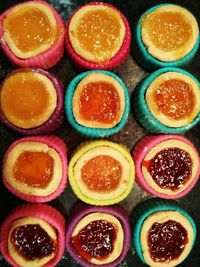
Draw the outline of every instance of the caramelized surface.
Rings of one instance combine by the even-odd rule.
[[[53,173],[54,163],[53,159],[46,153],[42,152],[33,152],[23,151],[25,152],[21,153],[19,157],[18,157],[14,167],[13,174],[14,178],[25,185],[32,187],[44,188],[45,187],[49,184],[52,178]]]
[[[193,110],[193,109],[195,102],[195,98],[192,89],[189,84],[184,81],[180,79],[169,79],[160,84],[160,85],[154,92],[154,98],[157,105],[160,111],[165,115],[171,119],[177,120],[189,117],[189,116]]]
[[[104,155],[100,155],[100,156],[93,157],[93,158],[86,162],[86,164],[82,167],[81,172],[81,176],[83,181],[87,187],[91,190],[99,192],[108,192],[113,190],[117,188],[120,182],[122,174],[122,168],[120,163],[112,157]]]

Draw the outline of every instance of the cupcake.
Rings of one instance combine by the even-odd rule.
[[[133,156],[136,166],[136,180],[141,187],[147,192],[159,197],[173,199],[181,197],[189,193],[198,181],[200,173],[200,161],[198,152],[192,143],[185,137],[177,135],[159,135],[155,136],[148,136],[139,141],[133,152]]]
[[[96,141],[86,142],[80,145],[75,152],[70,161],[68,175],[70,184],[77,197],[88,204],[99,205],[110,205],[121,201],[127,197],[133,186],[135,173],[134,163],[127,149],[122,145],[107,141]]]
[[[139,84],[134,93],[133,101],[134,107],[135,115],[139,122],[148,130],[155,133],[180,133],[189,130],[199,122],[200,118],[200,82],[191,74],[184,70],[176,68],[164,68],[154,72],[148,76]]]
[[[65,109],[67,116],[69,122],[76,131],[85,136],[94,138],[112,135],[120,131],[125,124],[127,120],[130,108],[130,101],[128,89],[121,79],[116,74],[106,71],[97,70],[99,71],[90,71],[82,73],[77,76],[72,80],[67,89],[65,99]]]
[[[196,236],[196,227],[194,221],[187,212],[172,202],[153,199],[140,204],[135,210],[131,219],[132,233],[132,244],[141,260],[146,264],[153,267],[160,267],[165,266],[172,267],[176,266],[185,260],[185,259],[189,254],[195,242]]]
[[[170,4],[161,4],[153,7],[146,11],[140,18],[136,28],[136,45],[135,56],[144,69],[148,69],[150,70],[165,67],[176,67],[185,65],[191,61],[198,49],[199,43],[199,30],[197,21],[191,12],[181,6]]]
[[[0,229],[0,245],[2,254],[9,264],[10,264],[14,267],[22,266],[31,267],[43,267],[41,266],[50,267],[55,266],[61,259],[64,252],[65,244],[65,221],[63,216],[55,209],[50,206],[42,204],[26,204],[18,207],[10,213],[4,221]]]
[[[17,140],[9,147],[4,157],[3,164],[3,183],[9,191],[21,199],[31,202],[47,202],[59,196],[67,185],[67,156],[66,145],[60,138],[53,136],[39,136],[37,137],[28,137]]]
[[[63,87],[56,77],[46,71],[38,69],[23,68],[12,71],[5,79],[1,86],[0,95],[0,118],[8,127],[17,132],[26,135],[33,135],[49,133],[57,129],[61,125],[63,118]]]
[[[17,5],[10,8],[0,16],[0,44],[2,49],[9,59],[16,65],[22,67],[38,67],[47,69],[55,65],[61,58],[64,52],[64,41],[65,29],[63,20],[54,8],[49,4],[43,1],[28,1]]]
[[[66,26],[66,46],[67,52],[73,63],[82,69],[112,69],[122,64],[128,57],[130,50],[131,34],[130,27],[126,18],[120,11],[111,5],[101,2],[92,2],[81,7],[73,13]]]
[[[80,265],[86,267],[102,266],[111,267],[119,266],[120,262],[124,259],[128,251],[130,243],[130,228],[128,215],[122,207],[117,205],[110,207],[91,206],[78,203],[73,209],[72,216],[71,214],[66,234],[66,247],[72,258]]]

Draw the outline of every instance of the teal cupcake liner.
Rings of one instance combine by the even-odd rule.
[[[187,55],[180,59],[175,61],[169,62],[167,62],[161,61],[153,57],[148,51],[142,40],[141,33],[141,25],[142,21],[146,15],[147,16],[150,13],[163,6],[172,5],[174,4],[167,3],[165,4],[160,4],[153,7],[147,10],[140,18],[136,26],[135,35],[135,52],[135,57],[138,62],[142,67],[143,68],[147,70],[154,70],[159,68],[168,67],[181,67],[187,65],[192,60],[196,53],[198,49],[200,41],[200,34],[193,48]]]
[[[191,216],[183,209],[178,206],[177,203],[171,200],[163,200],[155,198],[156,199],[151,199],[144,202],[140,204],[137,207],[134,211],[132,216],[131,217],[131,226],[132,236],[131,243],[132,245],[135,249],[139,257],[143,262],[144,263],[146,263],[144,258],[141,244],[140,239],[141,229],[144,222],[149,216],[156,212],[163,211],[177,211],[187,218],[191,225],[193,229],[194,233],[194,237],[192,246],[193,248],[196,238],[197,232],[195,223]]]
[[[102,70],[95,70],[91,71],[88,71],[80,74],[73,79],[70,83],[67,89],[65,97],[65,110],[68,120],[71,125],[77,132],[86,137],[97,138],[101,138],[109,136],[114,134],[118,132],[122,129],[126,122],[127,121],[130,110],[130,99],[129,92],[126,86],[122,80],[115,74],[111,72]],[[124,90],[125,98],[125,108],[121,120],[115,127],[108,129],[102,129],[86,127],[79,124],[75,119],[73,114],[72,103],[72,99],[76,88],[80,81],[84,78],[89,74],[94,73],[94,72],[98,72],[103,74],[108,75],[117,80]]]
[[[163,124],[154,117],[149,108],[146,102],[145,96],[146,92],[146,91],[152,82],[159,76],[164,73],[169,72],[178,72],[187,76],[194,80],[194,81],[200,88],[200,84],[199,82],[193,75],[186,71],[182,69],[176,68],[163,68],[154,72],[149,75],[138,85],[133,94],[133,106],[135,115],[138,120],[142,125],[145,128],[149,131],[153,133],[163,133],[178,134],[187,131],[193,127],[199,122],[200,118],[200,113],[196,116],[194,120],[190,123],[188,125],[175,128],[167,126]]]

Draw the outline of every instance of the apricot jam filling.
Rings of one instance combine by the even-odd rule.
[[[175,120],[183,119],[189,117],[191,113],[193,110],[195,103],[195,97],[192,89],[190,85],[186,82],[180,79],[168,79],[159,85],[159,86],[154,92],[154,99],[156,103],[157,106],[162,113],[169,118]]]
[[[53,158],[46,153],[42,152],[33,152],[25,151],[20,154],[16,161],[15,166],[14,164],[13,174],[14,178],[19,182],[25,185],[30,187],[45,188],[51,182],[53,174],[54,163]]]
[[[186,230],[180,223],[173,220],[169,220],[163,223],[159,223],[155,222],[151,227],[148,233],[148,238],[147,236],[148,242],[149,252],[152,259],[155,262],[167,263],[171,261],[179,258],[188,242],[188,234]]]
[[[110,83],[102,81],[103,82],[99,81],[100,82],[92,82],[87,84],[82,91],[79,102],[80,108],[80,112],[83,118],[88,121],[92,121],[99,122],[103,124],[111,123],[115,123],[119,118],[118,117],[118,113],[120,109],[120,99],[117,91],[115,87]]]
[[[18,57],[27,58],[34,56],[41,53],[45,51],[49,48],[55,43],[57,39],[58,31],[53,13],[47,6],[37,3],[30,3],[24,4],[12,10],[3,21],[3,28],[6,41],[10,48]]]
[[[103,260],[107,258],[112,252],[114,247],[114,245],[116,238],[117,233],[116,228],[113,224],[105,220],[95,220],[86,225],[85,227],[81,229],[77,235],[72,237],[71,241],[74,247],[83,258],[89,261],[93,258],[95,258],[99,260]]]

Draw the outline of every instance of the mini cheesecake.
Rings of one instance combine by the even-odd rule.
[[[66,146],[59,138],[50,136],[50,137],[41,137],[29,137],[21,139],[13,143],[8,150],[4,158],[3,171],[3,180],[5,185],[12,193],[21,198],[33,202],[43,202],[51,200],[58,196],[63,190],[67,182],[67,167]]]
[[[10,73],[5,79],[1,86],[0,95],[0,106],[2,115],[1,115],[3,122],[13,129],[24,134],[38,134],[50,132],[60,126],[62,119],[62,108],[63,104],[62,97],[62,87],[59,81],[53,76],[47,72],[39,69],[19,69]]]
[[[2,48],[7,55],[15,64],[20,66],[39,67],[48,68],[56,64],[63,54],[64,50],[64,25],[61,18],[52,6],[42,1],[28,1],[28,2],[19,4],[11,8],[2,14],[0,21],[1,25],[1,44]]]
[[[122,63],[128,56],[130,49],[130,29],[127,20],[121,12],[109,4],[103,3],[93,2],[79,8],[71,17],[67,25],[66,45],[68,54],[76,64],[85,69],[110,69]]]
[[[83,201],[90,204],[101,205],[108,205],[119,202],[127,196],[133,186],[134,178],[134,164],[128,152],[125,148],[120,145],[106,141],[99,141],[95,142],[87,143],[81,145],[74,154],[69,164],[69,181],[76,195]]]

